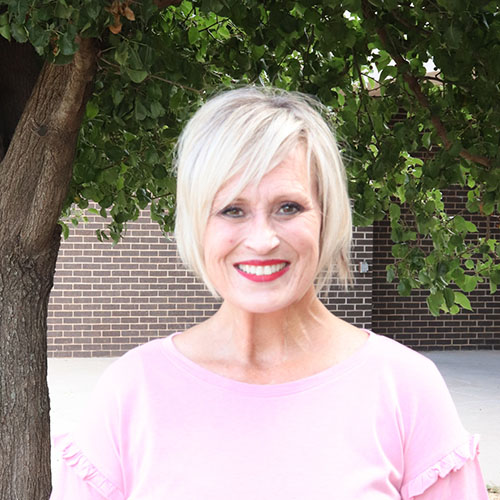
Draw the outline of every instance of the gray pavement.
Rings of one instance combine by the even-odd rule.
[[[470,432],[481,435],[479,459],[487,485],[500,487],[500,351],[433,351],[424,354],[434,361],[446,381],[465,428]]]
[[[500,351],[435,351],[424,354],[435,362],[447,383],[465,427],[471,432],[481,434],[481,447],[480,460],[486,483],[492,486],[500,486]],[[49,360],[49,370],[48,379],[51,402],[51,425],[53,434],[71,430],[77,421],[95,384],[102,373],[116,358],[54,358]]]

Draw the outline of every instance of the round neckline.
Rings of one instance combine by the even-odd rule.
[[[363,329],[369,336],[362,346],[347,358],[317,373],[295,380],[273,384],[258,384],[239,381],[219,374],[199,365],[179,351],[173,342],[173,338],[183,332],[173,333],[164,339],[163,345],[170,362],[183,371],[207,384],[248,396],[269,397],[283,396],[308,390],[319,386],[341,377],[354,368],[364,363],[367,358],[377,335],[368,330]]]

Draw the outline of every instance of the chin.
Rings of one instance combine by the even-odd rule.
[[[300,302],[300,298],[291,298],[287,300],[282,296],[275,300],[270,297],[261,296],[257,299],[251,300],[251,295],[247,295],[239,300],[233,296],[231,300],[227,300],[232,304],[233,307],[249,313],[258,314],[272,314],[286,309]]]

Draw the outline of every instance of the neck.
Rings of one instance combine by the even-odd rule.
[[[317,341],[319,336],[323,336],[331,330],[325,327],[333,318],[316,296],[312,287],[299,302],[283,310],[264,314],[254,313],[237,308],[229,302],[224,302],[218,312],[206,323],[209,328],[211,341],[217,346],[217,351],[223,359],[235,361],[239,364],[263,368],[270,367],[290,361],[298,354],[302,354],[323,343]]]

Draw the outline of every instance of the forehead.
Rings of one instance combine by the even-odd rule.
[[[241,171],[231,177],[224,183],[216,194],[214,199],[214,203],[221,204],[227,203],[237,198],[249,195],[253,192],[262,192],[262,190],[269,190],[273,193],[280,194],[285,192],[300,193],[306,195],[310,195],[314,191],[309,164],[304,146],[298,146],[291,151],[284,159],[266,173],[259,179],[246,181],[245,176],[245,172]]]

